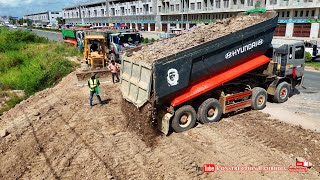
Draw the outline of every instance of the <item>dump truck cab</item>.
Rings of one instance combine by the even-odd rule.
[[[91,68],[95,68],[99,67],[100,68],[104,68],[106,65],[107,56],[106,47],[106,41],[104,36],[100,35],[88,35],[90,36],[86,36],[84,40],[84,51],[83,53],[86,60],[86,62]]]
[[[120,32],[116,33],[110,34],[110,52],[114,54],[116,60],[118,60],[121,54],[125,51],[129,49],[140,47],[142,41],[141,34],[137,32]]]
[[[294,76],[300,77],[302,76],[304,71],[305,55],[305,46],[303,41],[295,40],[294,40],[273,39],[272,44],[274,54],[272,60],[273,62],[277,63],[277,67],[276,69],[278,73],[278,75],[282,77],[289,76],[294,74]]]

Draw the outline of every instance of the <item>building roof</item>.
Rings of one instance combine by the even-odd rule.
[[[63,8],[64,10],[67,9],[71,9],[76,8],[80,6],[97,5],[96,4],[106,3],[108,1],[103,0],[105,1],[103,1],[99,0],[101,1],[92,2],[84,3],[72,6],[67,6]]]
[[[290,45],[290,44],[293,45],[293,44],[296,45],[300,45],[304,44],[304,41],[302,40],[285,39],[279,39],[275,38],[271,41],[273,42],[271,43],[274,48],[278,48],[282,46],[283,45],[287,44]]]
[[[106,38],[102,35],[89,35],[85,36],[85,39],[104,39]]]

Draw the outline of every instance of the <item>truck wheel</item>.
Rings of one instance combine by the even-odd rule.
[[[221,117],[222,113],[222,108],[220,102],[216,99],[212,98],[208,98],[210,99],[205,100],[199,107],[197,115],[198,119],[201,123],[211,123],[219,121]]]
[[[277,103],[282,103],[287,101],[290,94],[290,88],[291,90],[289,83],[285,82],[281,82],[277,87],[275,91],[275,95],[273,97],[273,101]]]
[[[171,125],[172,129],[176,132],[182,132],[190,129],[195,125],[196,121],[196,112],[193,107],[189,105],[187,105],[180,107],[175,113],[173,120],[172,118],[172,123]]]
[[[252,89],[252,94],[251,101],[252,99],[251,105],[252,109],[257,110],[261,110],[265,108],[267,100],[267,93],[265,89],[258,87],[256,87]]]

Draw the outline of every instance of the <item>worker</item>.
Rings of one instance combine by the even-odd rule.
[[[93,42],[90,47],[91,52],[97,51],[98,49],[98,44],[95,42]]]
[[[94,76],[96,76],[95,73],[91,73],[91,77],[88,81],[88,85],[90,89],[90,109],[93,105],[92,104],[93,96],[95,93],[99,101],[100,105],[102,105],[102,101],[100,95],[100,84],[99,80]]]
[[[112,80],[114,84],[115,82],[115,76],[117,79],[116,83],[117,82],[119,82],[119,78],[118,74],[120,67],[120,65],[113,60],[110,61],[112,62],[108,65],[108,69],[111,71],[112,75]]]

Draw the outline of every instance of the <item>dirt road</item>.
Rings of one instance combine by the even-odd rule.
[[[0,117],[0,131],[8,130],[0,140],[0,179],[121,179],[261,179],[319,179],[320,164],[320,134],[274,120],[269,119],[266,114],[256,111],[243,112],[224,118],[221,122],[210,125],[199,125],[189,131],[178,134],[174,133],[167,137],[160,136],[155,139],[158,143],[153,147],[148,147],[137,134],[126,130],[124,125],[126,121],[120,109],[121,97],[118,85],[108,83],[103,85],[104,99],[107,104],[89,109],[88,87],[76,87],[76,77],[73,72],[54,88],[43,91],[25,101]],[[213,163],[217,165],[270,166],[288,166],[294,163],[297,156],[307,157],[315,166],[305,172],[290,172],[286,171],[274,172],[262,171],[240,172],[227,172],[217,171],[213,173],[205,173],[196,170],[196,166],[201,166],[206,163]]]

